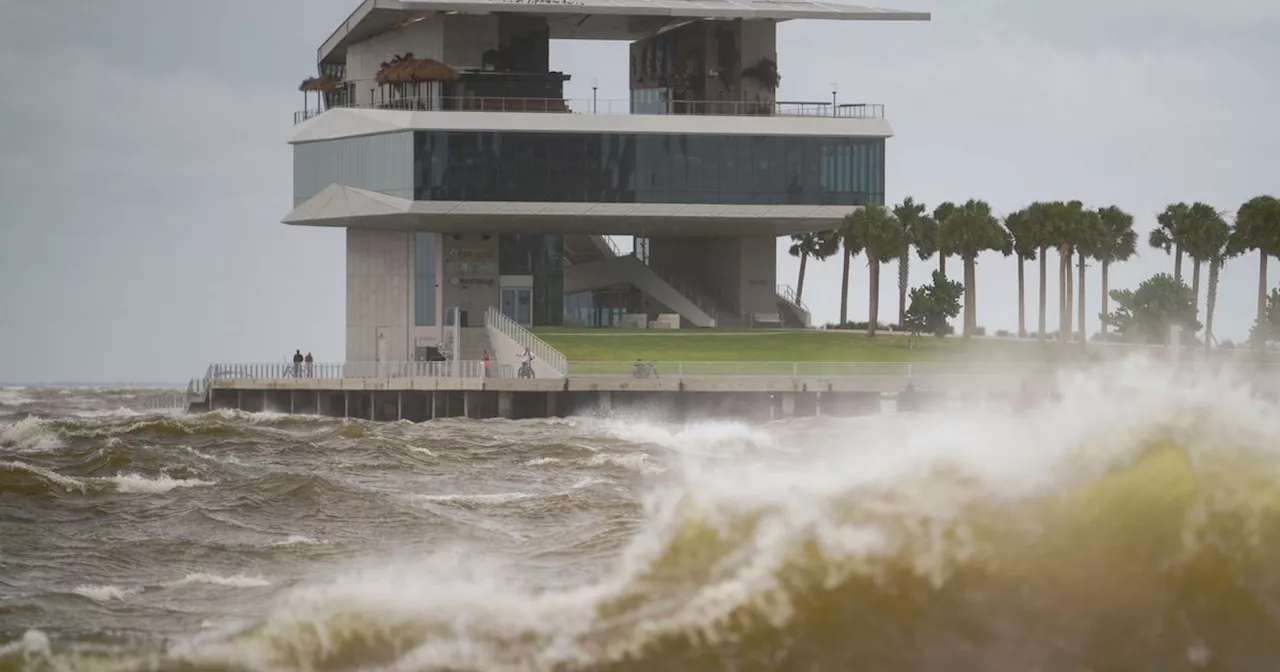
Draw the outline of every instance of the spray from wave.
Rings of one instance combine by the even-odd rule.
[[[1184,379],[1132,362],[1108,374],[1064,379],[1061,401],[1018,416],[989,411],[824,421],[804,435],[814,445],[796,453],[762,449],[788,441],[789,424],[697,430],[719,437],[703,443],[655,426],[628,429],[681,458],[651,483],[644,500],[643,522],[607,573],[574,589],[539,589],[522,580],[519,561],[442,549],[416,560],[368,559],[283,593],[252,625],[229,634],[174,643],[164,660],[209,669],[560,670],[1201,670],[1262,670],[1280,666],[1280,428],[1275,408],[1226,380]],[[511,492],[468,500],[475,507],[508,505]],[[726,448],[735,459],[709,455],[709,442]]]

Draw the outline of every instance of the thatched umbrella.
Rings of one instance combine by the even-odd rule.
[[[338,78],[330,74],[326,74],[319,77],[310,77],[302,81],[299,86],[299,90],[304,93],[304,111],[306,107],[308,98],[308,92],[317,91],[318,102],[324,100],[324,94],[336,93],[341,90],[341,83]]]
[[[451,67],[436,60],[427,58],[419,59],[410,58],[385,64],[376,74],[375,79],[379,85],[429,82],[433,81],[442,82],[452,82],[459,79],[459,73]]]

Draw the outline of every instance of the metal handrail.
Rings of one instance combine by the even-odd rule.
[[[294,123],[300,123],[331,109],[380,109],[410,111],[515,112],[564,113],[602,115],[662,115],[794,117],[830,117],[850,119],[884,119],[884,105],[865,103],[832,105],[828,102],[786,101],[767,102],[753,101],[706,101],[676,100],[651,103],[641,103],[620,99],[558,98],[408,96],[337,104],[294,112]]]
[[[800,299],[797,295],[794,288],[788,284],[779,284],[776,288],[776,294],[788,302],[807,313],[809,312],[807,307]]]
[[[568,362],[564,355],[528,330],[500,312],[497,308],[490,306],[486,313],[486,326],[494,329],[503,334],[522,347],[527,347],[537,359],[548,365],[562,376],[566,375],[568,368]]]

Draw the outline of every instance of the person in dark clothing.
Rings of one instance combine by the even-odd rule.
[[[313,366],[314,360],[312,355],[309,351],[305,356],[304,363],[305,361],[306,376],[309,378],[313,376]]]
[[[299,349],[295,351],[295,355],[293,357],[293,362],[292,373],[293,377],[300,377],[300,373],[301,365],[304,360],[304,358]]]

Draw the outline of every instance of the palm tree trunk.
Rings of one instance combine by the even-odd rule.
[[[1086,273],[1086,261],[1085,256],[1082,252],[1079,256],[1078,269],[1079,285],[1076,290],[1078,309],[1079,333],[1082,346],[1087,344],[1086,309],[1085,279]]]
[[[908,247],[898,259],[898,269],[899,273],[898,284],[899,303],[898,320],[898,327],[900,330],[905,322],[905,317],[907,292],[909,281],[909,258],[910,248]]]
[[[870,260],[869,297],[869,318],[867,331],[868,337],[874,337],[876,334],[876,329],[878,321],[878,307],[880,272],[880,264],[877,257],[873,256]]]
[[[964,337],[968,338],[976,333],[976,286],[976,262],[973,256],[963,257],[965,282],[965,306]]]
[[[1199,305],[1200,276],[1201,266],[1200,260],[1192,259],[1193,269],[1193,282],[1192,286],[1193,294],[1193,302],[1194,306],[1193,317],[1198,317]]]
[[[804,287],[804,281],[806,272],[808,253],[803,251],[800,258],[800,264],[796,292],[796,301],[798,305],[800,303]]]
[[[1065,270],[1066,274],[1066,332],[1068,336],[1067,340],[1070,341],[1074,332],[1074,328],[1072,308],[1074,304],[1075,297],[1074,286],[1074,278],[1071,267],[1074,257],[1074,251],[1068,250],[1067,257],[1067,261]]]
[[[1018,267],[1018,334],[1019,338],[1026,338],[1025,317],[1025,292],[1024,269],[1024,261],[1023,257],[1019,256],[1017,261]]]
[[[946,273],[946,256],[941,252],[938,253],[939,259],[939,270],[945,277]]]
[[[849,276],[851,257],[848,248],[844,248],[843,253],[844,258],[843,267],[841,296],[840,315],[840,321],[841,329],[847,322],[848,293],[849,287]]]
[[[1058,341],[1065,343],[1069,341],[1069,326],[1067,325],[1069,312],[1069,307],[1067,289],[1067,280],[1070,276],[1069,259],[1067,249],[1065,245],[1059,247],[1059,310]]]
[[[1038,338],[1039,341],[1044,341],[1046,337],[1046,312],[1047,290],[1047,263],[1046,256],[1047,248],[1042,245],[1039,250],[1039,264],[1040,268]]]
[[[1180,283],[1182,278],[1182,247],[1179,245],[1175,245],[1175,269],[1174,276],[1176,281]]]
[[[1101,272],[1101,314],[1107,314],[1108,308],[1108,276],[1109,264],[1105,259],[1102,263]],[[1103,335],[1107,335],[1107,323],[1103,321],[1100,328]]]
[[[1209,354],[1213,337],[1213,321],[1216,304],[1216,294],[1218,286],[1221,258],[1214,258],[1210,260],[1206,305],[1206,317],[1204,343],[1206,356]]]
[[[1268,324],[1267,305],[1268,301],[1267,288],[1268,255],[1265,251],[1259,249],[1260,261],[1257,305],[1257,316],[1259,347],[1264,352],[1269,335],[1268,330]]]

